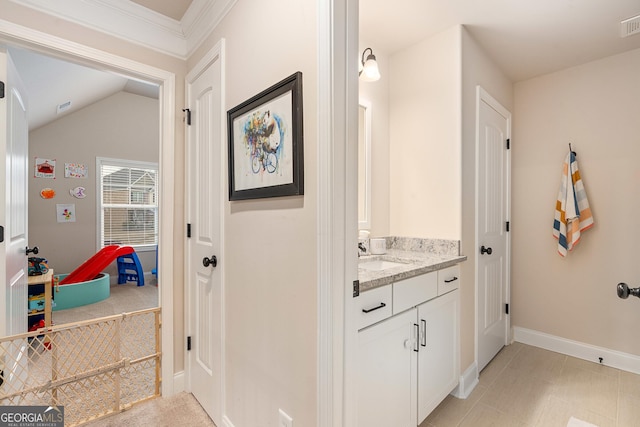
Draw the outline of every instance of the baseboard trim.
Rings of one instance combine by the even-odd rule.
[[[611,367],[637,374],[640,374],[640,356],[617,351],[580,342],[571,340],[537,331],[519,327],[513,327],[513,334],[514,341],[538,347],[570,356],[597,363],[601,363],[599,358],[602,358],[602,364]]]
[[[174,374],[173,383],[173,388],[174,394],[181,393],[179,392],[185,391],[185,371],[181,371]]]
[[[479,382],[479,374],[477,364],[475,360],[465,371],[460,377],[459,383],[457,387],[453,390],[451,394],[455,397],[460,399],[464,399],[468,398]]]

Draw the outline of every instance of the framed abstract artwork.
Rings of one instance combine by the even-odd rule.
[[[297,72],[228,111],[227,116],[229,155],[229,200],[239,200],[298,195],[304,195],[303,140],[302,77],[302,72]]]

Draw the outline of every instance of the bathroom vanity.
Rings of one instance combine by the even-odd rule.
[[[360,294],[356,301],[358,329],[358,425],[362,427],[381,426],[414,427],[421,423],[457,385],[459,380],[459,290],[461,283],[459,263],[467,258],[459,255],[457,247],[442,251],[437,249],[448,245],[447,241],[435,241],[423,239],[404,239],[420,242],[404,247],[391,239],[388,244],[390,248],[385,255],[359,257]],[[437,242],[431,246],[425,242]]]

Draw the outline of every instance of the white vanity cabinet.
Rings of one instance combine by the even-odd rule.
[[[417,423],[417,354],[416,350],[417,346],[416,309],[412,309],[359,331],[358,338],[358,425],[362,427],[415,427]]]
[[[458,384],[459,374],[459,299],[460,271],[457,265],[449,268],[403,280],[386,287],[392,289],[393,311],[386,319],[358,331],[358,427],[417,427]]]
[[[420,328],[418,360],[418,425],[422,422],[457,385],[459,380],[459,365],[458,334],[459,304],[458,289],[429,301],[419,306],[417,310]]]

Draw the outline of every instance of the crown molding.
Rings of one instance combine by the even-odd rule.
[[[183,17],[181,22],[183,31],[187,41],[187,57],[191,55],[204,41],[208,35],[212,32],[237,2],[237,0],[193,0],[191,5]]]
[[[178,21],[148,9],[128,0],[62,0],[58,1],[44,0],[10,0],[16,3],[65,20],[108,34],[180,59],[186,59],[204,40],[235,4],[237,0],[194,0],[182,20]]]

